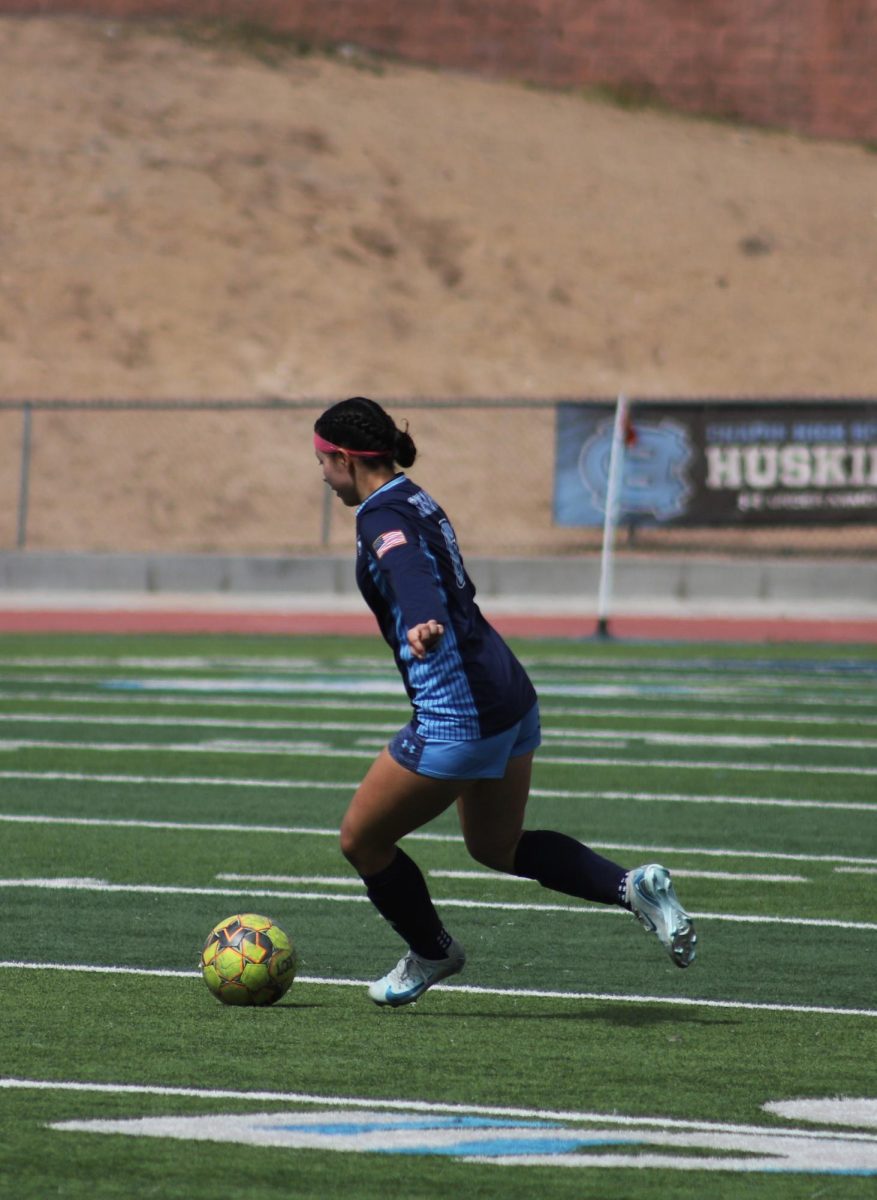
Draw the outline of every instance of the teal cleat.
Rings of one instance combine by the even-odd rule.
[[[625,899],[631,911],[647,931],[655,933],[676,965],[682,969],[687,967],[695,960],[697,936],[691,919],[679,903],[668,870],[659,864],[650,864],[628,872],[625,888]]]
[[[448,949],[448,956],[438,960],[425,959],[410,951],[399,961],[395,968],[368,988],[369,997],[380,1006],[398,1007],[414,1002],[429,988],[441,980],[462,970],[466,960],[463,948],[453,939]]]

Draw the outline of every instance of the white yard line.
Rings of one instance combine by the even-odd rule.
[[[344,876],[319,876],[218,873],[215,877],[218,881],[237,882],[250,882],[266,884],[310,884],[345,887],[362,887],[361,880]],[[734,872],[700,871],[674,868],[672,872],[673,878],[692,878],[725,881],[801,884],[811,882],[807,877],[788,874],[755,874]],[[484,881],[496,884],[535,884],[535,880],[526,877],[487,871],[430,869],[427,873],[431,878],[467,881]]]
[[[778,734],[774,736],[736,734],[732,735],[707,733],[697,734],[636,730],[603,729],[584,734],[576,730],[551,729],[542,731],[547,743],[559,741],[574,749],[579,740],[586,746],[589,738],[594,737],[623,739],[629,742],[642,742],[649,745],[695,746],[743,748],[811,747],[874,750],[877,746],[877,740],[806,737]]]
[[[764,703],[772,698],[801,705],[825,704],[836,707],[842,694],[843,706],[874,708],[877,697],[862,696],[863,687],[871,683],[871,679],[820,676],[751,678],[735,672],[725,674],[722,684],[716,683],[715,672],[706,674],[704,682],[678,672],[671,674],[658,670],[645,674],[591,674],[586,682],[532,675],[540,697],[573,700],[620,699],[689,700],[722,704],[735,701]],[[267,663],[264,674],[253,678],[231,678],[216,673],[204,678],[163,677],[159,678],[83,680],[79,675],[38,674],[0,675],[0,683],[89,684],[108,690],[132,695],[163,694],[243,694],[266,696],[381,696],[405,698],[398,678],[379,670],[357,674],[333,672],[324,668],[308,672],[311,678],[290,678],[271,674],[272,666]],[[806,682],[808,697],[801,697],[802,678]]]
[[[358,876],[282,875],[248,874],[223,872],[215,874],[215,879],[222,882],[253,882],[265,885],[315,885],[357,889],[361,890],[363,886],[362,880]],[[429,872],[430,876],[435,873]]]
[[[360,721],[260,720],[207,717],[156,716],[152,715],[40,714],[17,711],[0,714],[0,723],[26,725],[60,725],[131,728],[222,729],[294,732],[336,732],[360,734],[380,734],[390,738],[399,728],[398,723],[370,724]],[[773,736],[757,735],[693,734],[635,729],[608,729],[582,730],[570,728],[543,728],[545,743],[561,742],[565,748],[588,747],[595,742],[617,741],[620,748],[629,743],[677,746],[716,746],[736,748],[783,748],[788,746],[872,750],[877,749],[877,740],[779,735]]]
[[[674,879],[689,878],[739,882],[788,883],[803,884],[811,881],[805,876],[789,874],[763,874],[680,869],[674,867],[672,873]],[[505,875],[487,871],[465,870],[429,870],[429,876],[437,878],[464,880],[533,883],[534,881],[521,876]],[[224,875],[216,878],[232,878]]]
[[[200,708],[220,707],[229,710],[254,708],[296,712],[310,709],[343,712],[349,711],[349,705],[343,697],[324,699],[308,697],[287,697],[220,696],[150,695],[122,691],[78,692],[70,691],[60,692],[4,690],[0,687],[0,701],[6,703],[25,702],[54,703],[161,708]],[[357,712],[392,712],[407,716],[410,709],[405,694],[400,694],[395,702],[357,698]],[[839,705],[836,710],[839,714],[844,709]]]
[[[660,709],[555,706],[551,703],[541,705],[543,718],[616,719],[659,721],[667,720],[735,722],[756,724],[823,725],[838,723],[860,726],[877,726],[877,716],[849,716],[848,707],[850,700],[845,698],[842,704],[833,706],[825,713],[778,713],[774,710],[714,710],[674,708],[661,705]],[[348,706],[343,699],[226,697],[138,695],[134,693],[24,692],[0,690],[0,702],[23,702],[92,704],[110,707],[124,705],[177,708],[269,709],[294,713],[301,710],[347,711]],[[357,713],[397,713],[401,719],[407,719],[408,713],[404,696],[396,703],[357,699]],[[871,706],[877,708],[877,699]]]
[[[400,727],[399,722],[384,724],[368,724],[360,722],[345,722],[236,719],[228,718],[135,715],[126,716],[79,714],[35,714],[16,712],[0,714],[0,723],[31,724],[56,724],[119,727],[168,727],[181,729],[192,728],[281,731],[289,733],[301,730],[314,731],[385,734],[391,737]]]
[[[0,779],[17,780],[127,784],[134,786],[150,785],[228,787],[261,788],[287,790],[346,790],[352,793],[358,785],[353,781],[327,782],[323,781],[247,779],[222,777],[115,774],[60,771],[24,771],[9,770],[0,772]]]
[[[351,794],[357,785],[354,781],[272,780],[226,777],[133,775],[53,771],[8,771],[0,771],[0,779],[44,782],[82,782],[137,786],[196,786],[304,791],[336,790]],[[877,804],[862,802],[839,802],[784,798],[686,794],[682,793],[611,791],[578,791],[532,788],[529,796],[534,799],[603,800],[625,800],[652,803],[682,803],[825,810],[854,811],[877,813]],[[74,820],[70,818],[46,818],[40,820]],[[765,857],[783,857],[767,851]],[[0,816],[0,820],[18,818]]]
[[[231,833],[236,835],[259,833],[300,836],[307,835],[335,838],[339,835],[336,827],[281,826],[250,823],[212,822],[188,822],[126,818],[73,817],[42,814],[0,814],[0,823],[6,823],[135,829]],[[605,850],[650,854],[667,854],[683,856],[703,856],[724,859],[760,860],[826,864],[845,863],[877,868],[877,859],[834,855],[820,855],[767,851],[623,843],[608,842],[591,839],[591,844]],[[435,841],[463,844],[463,835],[416,831],[405,836],[412,840]],[[302,788],[345,789],[351,785],[320,782],[298,781],[296,785]]]
[[[345,887],[362,887],[361,880],[347,876],[277,875],[231,873],[219,873],[214,877],[220,881],[291,885],[306,884]],[[801,884],[811,882],[807,877],[788,874],[757,874],[733,872],[701,871],[673,868],[673,878],[692,878],[725,881]],[[427,873],[431,878],[467,881],[483,881],[496,884],[535,884],[535,880],[526,877],[487,871],[430,869]]]
[[[8,753],[30,749],[104,753],[144,753],[153,756],[161,754],[226,754],[248,756],[316,757],[357,760],[372,759],[375,751],[338,748],[319,743],[233,741],[220,739],[197,743],[110,742],[105,743],[27,739],[1,739],[0,752]],[[741,763],[728,760],[692,760],[592,757],[571,757],[543,754],[537,761],[541,768],[556,766],[595,766],[660,770],[698,770],[870,777],[877,777],[877,768],[858,765],[825,765],[797,763]]]
[[[221,896],[347,903],[369,903],[366,893],[344,894],[328,892],[184,885],[112,883],[97,877],[50,877],[0,878],[0,889],[25,889],[117,894]],[[586,916],[627,916],[626,912],[618,907],[586,904],[520,903],[441,897],[435,896],[435,902],[445,908],[460,908],[479,911],[514,911],[536,913],[562,913]],[[789,925],[798,928],[805,927],[839,929],[862,932],[877,932],[877,923],[845,921],[833,919],[707,912],[692,910],[690,916],[699,920],[728,922],[736,924]]]
[[[877,717],[857,716],[849,717],[847,709],[848,699],[824,713],[778,713],[774,710],[714,710],[674,708],[663,705],[658,709],[634,708],[627,705],[623,708],[555,706],[551,704],[540,704],[543,718],[614,719],[660,721],[669,720],[691,722],[738,722],[758,725],[771,724],[805,725],[834,724],[877,726]],[[42,699],[36,695],[31,699]],[[877,699],[873,705],[877,709]]]
[[[531,788],[530,796],[549,799],[592,800],[628,800],[644,802],[661,802],[730,805],[810,809],[857,811],[877,814],[877,802],[820,801],[803,799],[718,795],[701,795],[697,794],[614,790],[578,791],[559,789]]]
[[[581,1000],[605,1003],[654,1004],[799,1014],[877,1017],[877,1009],[863,1009],[816,1005],[802,1005],[722,999],[704,999],[689,997],[515,988],[504,988],[446,983],[438,983],[433,990],[473,995],[533,999]],[[200,979],[201,971],[139,968],[103,965],[7,960],[0,962],[0,969],[19,969],[153,977],[175,979]],[[371,981],[358,979],[300,976],[295,983],[309,985],[366,988]]]

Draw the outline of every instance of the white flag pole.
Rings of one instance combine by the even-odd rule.
[[[619,395],[617,400],[611,445],[604,519],[597,615],[596,637],[601,638],[610,637],[608,624],[612,595],[615,531],[617,523],[623,470],[626,432],[628,424],[628,401],[624,395]]]

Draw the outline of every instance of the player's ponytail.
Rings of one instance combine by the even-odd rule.
[[[404,469],[415,462],[417,452],[415,444],[407,430],[397,428],[394,421],[378,403],[365,397],[353,397],[334,404],[317,419],[314,428],[316,435],[338,448],[363,457],[364,462],[395,462]]]
[[[403,468],[408,468],[415,462],[417,452],[415,444],[408,431],[406,422],[406,427],[403,431],[397,428],[395,432],[394,451],[393,456],[396,463]]]

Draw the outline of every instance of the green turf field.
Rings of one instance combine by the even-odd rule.
[[[407,1010],[377,1010],[363,989],[402,952],[338,852],[335,833],[350,792],[376,751],[407,718],[407,705],[388,655],[376,639],[0,637],[0,896],[1,910],[0,1195],[25,1200],[49,1197],[351,1197],[650,1198],[873,1197],[877,1164],[877,656],[873,647],[737,647],[533,641],[516,645],[540,691],[545,742],[538,755],[529,825],[569,832],[626,865],[664,861],[699,928],[698,961],[681,972],[631,917],[482,870],[466,856],[451,812],[405,844],[427,874],[443,918],[469,952],[466,971]],[[202,939],[223,916],[263,911],[294,936],[301,958],[299,979],[273,1009],[226,1009],[209,994],[196,969]]]

